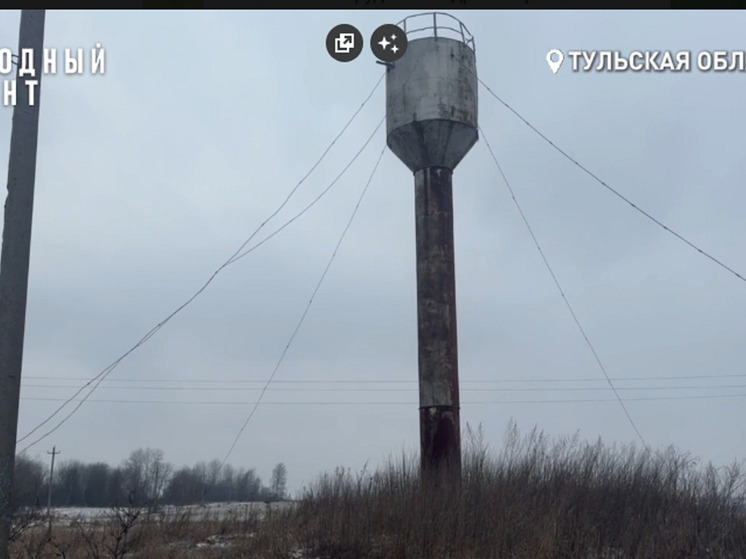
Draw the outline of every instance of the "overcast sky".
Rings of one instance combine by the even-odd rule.
[[[86,49],[98,42],[106,49],[106,75],[43,75],[19,437],[26,434],[196,292],[287,196],[362,103],[383,73],[368,46],[354,62],[338,63],[325,50],[326,33],[338,23],[353,24],[367,40],[378,25],[397,22],[414,12],[46,12],[45,47]],[[745,457],[746,284],[643,217],[558,153],[480,87],[478,119],[583,327],[647,442],[656,449],[672,444],[718,466]],[[478,74],[504,101],[601,179],[712,255],[744,274],[746,237],[744,74],[691,71],[678,73],[573,73],[569,58],[555,76],[546,63],[547,50],[691,50],[742,50],[746,14],[739,12],[462,12],[453,12],[475,36]],[[359,158],[318,204],[259,249],[223,270],[199,297],[120,364],[62,427],[27,451],[42,460],[55,444],[65,458],[119,464],[136,447],[160,448],[176,467],[224,457],[287,345],[385,143],[384,126]],[[229,459],[234,466],[254,467],[266,483],[276,462],[287,464],[289,489],[296,492],[321,472],[343,465],[355,472],[419,448],[413,176],[387,149],[343,244],[275,378]],[[547,433],[629,444],[638,440],[547,271],[481,138],[453,173],[462,426],[482,424],[490,446],[500,448],[511,417],[524,433],[535,425]],[[385,113],[385,79],[347,131],[279,215],[262,228],[256,241],[275,230],[325,189],[363,144]],[[0,14],[0,46],[17,50],[19,11]],[[0,156],[7,163],[13,108],[1,107]],[[58,423],[70,406],[19,446],[19,450]]]

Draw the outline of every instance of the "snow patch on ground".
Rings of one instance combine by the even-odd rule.
[[[140,510],[140,517],[145,518],[149,516],[154,519],[164,521],[189,519],[193,521],[216,520],[227,520],[233,518],[239,520],[255,515],[263,518],[275,511],[285,510],[295,505],[295,501],[281,501],[272,503],[256,502],[248,503],[242,502],[220,503],[212,503],[201,505],[194,505],[180,506],[167,505],[150,510],[144,508]],[[111,508],[83,507],[58,507],[51,510],[53,522],[65,525],[75,522],[86,523],[110,520],[116,516],[115,510]]]

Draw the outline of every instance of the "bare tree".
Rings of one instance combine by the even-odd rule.
[[[235,480],[236,488],[236,498],[240,501],[251,501],[260,499],[262,496],[262,488],[261,479],[257,476],[254,469],[247,470],[241,469],[236,476]]]
[[[79,506],[83,504],[85,485],[85,466],[81,461],[75,460],[68,460],[61,463],[59,467],[55,472],[53,483],[53,499],[58,505],[71,506]],[[56,492],[58,497],[54,499]]]
[[[200,502],[204,502],[208,488],[208,481],[207,466],[205,462],[199,462],[192,467],[193,479],[196,480],[199,487],[200,498]]]
[[[111,468],[105,463],[100,462],[86,465],[86,482],[84,492],[84,502],[85,506],[98,507],[109,505],[111,500],[108,487]]]
[[[155,503],[162,495],[172,473],[173,469],[171,464],[164,462],[163,457],[163,451],[157,450],[154,455],[151,455],[151,459],[148,463],[148,469],[146,477],[148,484],[147,498],[149,503]]]
[[[45,465],[22,454],[15,457],[15,469],[14,484],[12,490],[13,497],[11,501],[14,505],[14,508],[21,506],[29,507],[38,506],[45,479]]]
[[[214,459],[207,464],[207,483],[208,493],[210,496],[209,500],[214,502],[222,500],[221,499],[217,492],[220,477],[221,469],[221,461],[217,459]]]
[[[270,484],[270,488],[273,498],[280,500],[285,498],[286,489],[287,473],[286,467],[284,463],[278,463],[273,470]]]
[[[219,491],[220,499],[224,501],[232,501],[235,496],[235,472],[233,467],[229,464],[225,464],[221,469],[219,485]]]
[[[127,492],[136,504],[141,505],[145,504],[153,505],[161,496],[171,474],[172,466],[163,460],[164,454],[162,450],[149,448],[145,449],[140,448],[132,452],[124,465],[125,485]]]

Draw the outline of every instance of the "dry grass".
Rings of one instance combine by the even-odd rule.
[[[230,514],[204,513],[188,507],[169,508],[166,512],[129,507],[114,508],[108,518],[78,519],[65,524],[56,525],[50,534],[45,520],[29,527],[12,543],[11,557],[42,559],[55,557],[71,559],[128,558],[217,558],[260,557],[267,547],[266,541],[255,544],[255,537],[260,528],[266,530],[268,524],[258,509],[254,508]]]
[[[118,516],[103,523],[77,524],[56,528],[49,537],[44,527],[29,528],[13,542],[13,557],[24,558],[244,558],[322,559],[369,558],[508,558],[657,559],[746,558],[746,515],[742,505],[746,492],[745,478],[735,465],[721,470],[699,466],[693,459],[672,449],[659,453],[642,452],[634,447],[606,447],[601,443],[581,443],[577,438],[552,441],[536,430],[521,439],[513,427],[507,445],[496,457],[487,452],[479,433],[468,433],[461,487],[436,486],[420,483],[418,462],[406,457],[377,472],[354,475],[342,469],[320,477],[295,507],[279,509],[262,519],[256,511],[230,517],[194,520],[184,508],[173,512],[166,518],[121,508]]]
[[[497,456],[489,455],[478,431],[468,437],[461,488],[434,487],[420,483],[418,463],[405,458],[372,475],[355,476],[341,470],[322,477],[301,501],[294,524],[302,547],[311,551],[308,557],[333,558],[561,558],[614,559],[629,558],[746,558],[746,515],[741,505],[746,494],[743,475],[735,465],[718,471],[711,466],[700,468],[695,461],[671,448],[661,453],[642,452],[633,447],[607,448],[601,443],[581,443],[578,438],[552,441],[536,430],[521,439],[513,426],[506,448]]]

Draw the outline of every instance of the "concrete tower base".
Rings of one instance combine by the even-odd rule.
[[[452,170],[442,167],[430,167],[415,172],[416,240],[419,359],[421,459],[423,471],[446,471],[460,478],[461,468],[457,342],[452,187]]]

